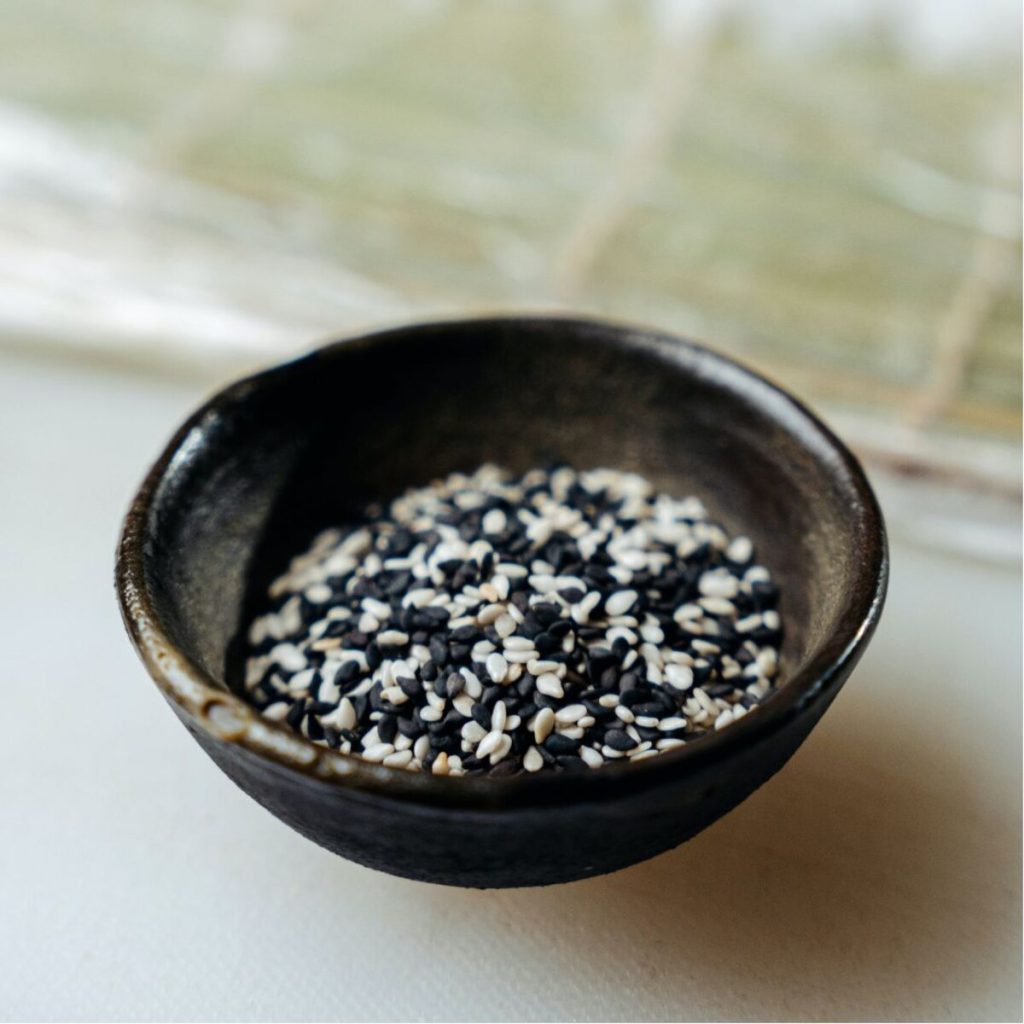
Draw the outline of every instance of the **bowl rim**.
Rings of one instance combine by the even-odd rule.
[[[149,469],[125,516],[117,549],[114,590],[132,644],[161,692],[183,720],[220,742],[230,744],[273,766],[353,793],[458,810],[495,811],[516,806],[601,800],[626,792],[653,787],[717,765],[748,746],[767,739],[819,701],[831,695],[849,674],[875,629],[884,605],[889,573],[888,547],[882,511],[860,464],[839,438],[802,402],[760,374],[706,346],[654,328],[609,319],[563,314],[511,314],[413,322],[333,341],[228,384],[203,402],[180,426]],[[269,721],[180,650],[164,628],[145,576],[144,561],[148,522],[161,485],[202,442],[204,428],[224,406],[243,400],[261,387],[316,360],[343,357],[346,352],[455,329],[551,329],[599,337],[603,343],[632,350],[648,350],[682,373],[696,373],[713,386],[729,388],[784,428],[833,479],[842,479],[858,498],[850,513],[857,516],[866,542],[851,571],[852,582],[845,589],[848,605],[837,629],[800,673],[786,680],[757,711],[693,743],[638,762],[607,764],[595,771],[486,776],[446,777],[370,763],[313,743],[283,724]]]

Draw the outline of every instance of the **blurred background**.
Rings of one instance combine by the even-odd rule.
[[[344,868],[364,892],[346,905],[370,924],[398,890],[426,935],[437,909],[417,888],[327,860],[239,799],[176,731],[121,637],[109,585],[118,522],[145,467],[186,412],[228,379],[336,336],[411,320],[491,311],[568,310],[631,320],[705,341],[764,372],[813,404],[862,457],[886,509],[895,554],[890,607],[864,667],[793,767],[700,842],[707,856],[747,856],[762,883],[716,893],[738,923],[736,932],[702,916],[703,901],[683,908],[716,950],[710,978],[737,946],[783,981],[777,993],[723,976],[729,999],[676,975],[646,1011],[670,1015],[681,1004],[741,1016],[1012,1016],[1020,1012],[1021,23],[1017,0],[704,0],[74,0],[0,0],[0,462],[5,474],[0,574],[12,581],[0,611],[13,639],[9,717],[28,726],[0,752],[0,776],[21,781],[6,796],[25,842],[0,847],[11,978],[62,965],[71,986],[0,987],[0,1005],[47,1013],[265,1012],[320,1014],[311,989],[293,1004],[205,978],[212,1004],[166,976],[146,1001],[159,935],[191,936],[191,919],[152,889],[170,874],[183,907],[221,907],[226,923],[246,914],[217,865],[196,869],[198,846],[226,849],[249,885],[272,886],[258,848],[322,880]],[[637,903],[666,930],[665,971],[687,943],[650,892],[684,867],[688,849],[610,879],[581,883],[623,919]],[[25,774],[44,739],[73,751],[82,770],[72,784]],[[43,659],[58,620],[63,644],[93,664],[79,685],[52,682]],[[594,953],[591,1009],[609,1019],[638,1008],[601,985],[614,971]],[[89,979],[126,941],[138,954],[120,995]],[[160,796],[147,818],[135,757],[158,751]],[[133,740],[95,711],[100,693],[145,729]],[[117,857],[101,833],[126,807],[139,816]],[[455,913],[504,922],[512,905],[495,895]],[[145,897],[105,909],[112,869]],[[269,903],[278,933],[307,948],[286,906]],[[260,957],[227,931],[219,948],[234,948],[242,976]],[[473,1010],[501,1016],[504,989],[497,979]],[[570,886],[534,912],[574,916]],[[43,877],[74,880],[74,894],[45,888]],[[69,829],[76,838],[76,868],[61,855]],[[551,987],[536,1012],[563,1012]],[[39,907],[65,936],[57,953]],[[779,929],[745,919],[751,902]],[[105,753],[83,747],[83,720]],[[166,849],[193,872],[173,876]],[[54,719],[49,693],[66,701]],[[820,834],[827,819],[838,851]]]
[[[494,2],[409,0],[369,3],[310,0],[81,0],[73,4],[5,0],[0,85],[0,345],[91,361],[114,361],[212,384],[335,335],[410,319],[525,307],[581,310],[646,323],[706,340],[767,372],[820,407],[889,485],[890,515],[919,534],[993,556],[1018,556],[1021,262],[1019,13],[1015,1],[839,0],[795,5],[741,0]]]

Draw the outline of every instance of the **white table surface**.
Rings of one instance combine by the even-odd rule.
[[[111,584],[118,521],[144,467],[203,387],[4,356],[0,363],[0,579],[0,617],[6,642],[0,782],[0,1016],[12,1019],[637,1019],[1021,1019],[1020,780],[1020,587],[1017,569],[957,560],[894,538],[890,601],[874,643],[836,704],[787,768],[728,817],[677,851],[611,876],[549,889],[480,892],[447,889],[388,877],[340,860],[296,835],[235,789],[182,730],[135,658],[121,629]]]

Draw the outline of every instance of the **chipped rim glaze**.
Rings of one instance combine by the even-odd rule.
[[[185,720],[217,740],[244,748],[257,757],[326,783],[373,794],[443,807],[488,810],[543,803],[571,803],[653,786],[726,760],[741,748],[766,739],[843,683],[873,633],[883,609],[888,579],[888,552],[883,517],[873,492],[855,456],[804,404],[762,376],[698,344],[643,327],[567,316],[509,316],[418,323],[336,341],[229,385],[212,396],[184,422],[148,472],[125,517],[117,553],[115,586],[122,616],[135,649],[165,697]],[[486,329],[547,326],[573,333],[597,335],[604,344],[653,352],[678,373],[700,375],[704,384],[729,389],[781,424],[828,476],[840,480],[857,495],[850,515],[858,517],[867,543],[850,568],[846,613],[839,628],[805,668],[782,683],[756,712],[691,744],[633,763],[606,764],[596,771],[530,774],[505,777],[443,777],[375,764],[316,745],[284,725],[267,720],[178,649],[163,627],[145,579],[144,551],[147,526],[158,488],[204,440],[204,429],[227,403],[235,404],[270,381],[314,359],[344,358],[346,352],[470,324]]]

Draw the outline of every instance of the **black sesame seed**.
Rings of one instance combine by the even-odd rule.
[[[560,768],[572,770],[586,769],[587,765],[579,756],[563,755],[556,758],[556,762]]]
[[[413,677],[401,677],[399,681],[399,686],[403,693],[411,699],[415,699],[421,693],[423,688],[421,682]]]
[[[556,756],[574,753],[578,749],[579,743],[578,741],[559,733],[553,733],[545,739],[543,747]]]
[[[306,709],[306,702],[303,700],[297,700],[291,707],[288,712],[285,719],[288,725],[297,730],[299,727],[305,715]]]
[[[637,746],[637,742],[625,732],[617,729],[610,729],[606,731],[603,742],[616,751],[628,751]]]

